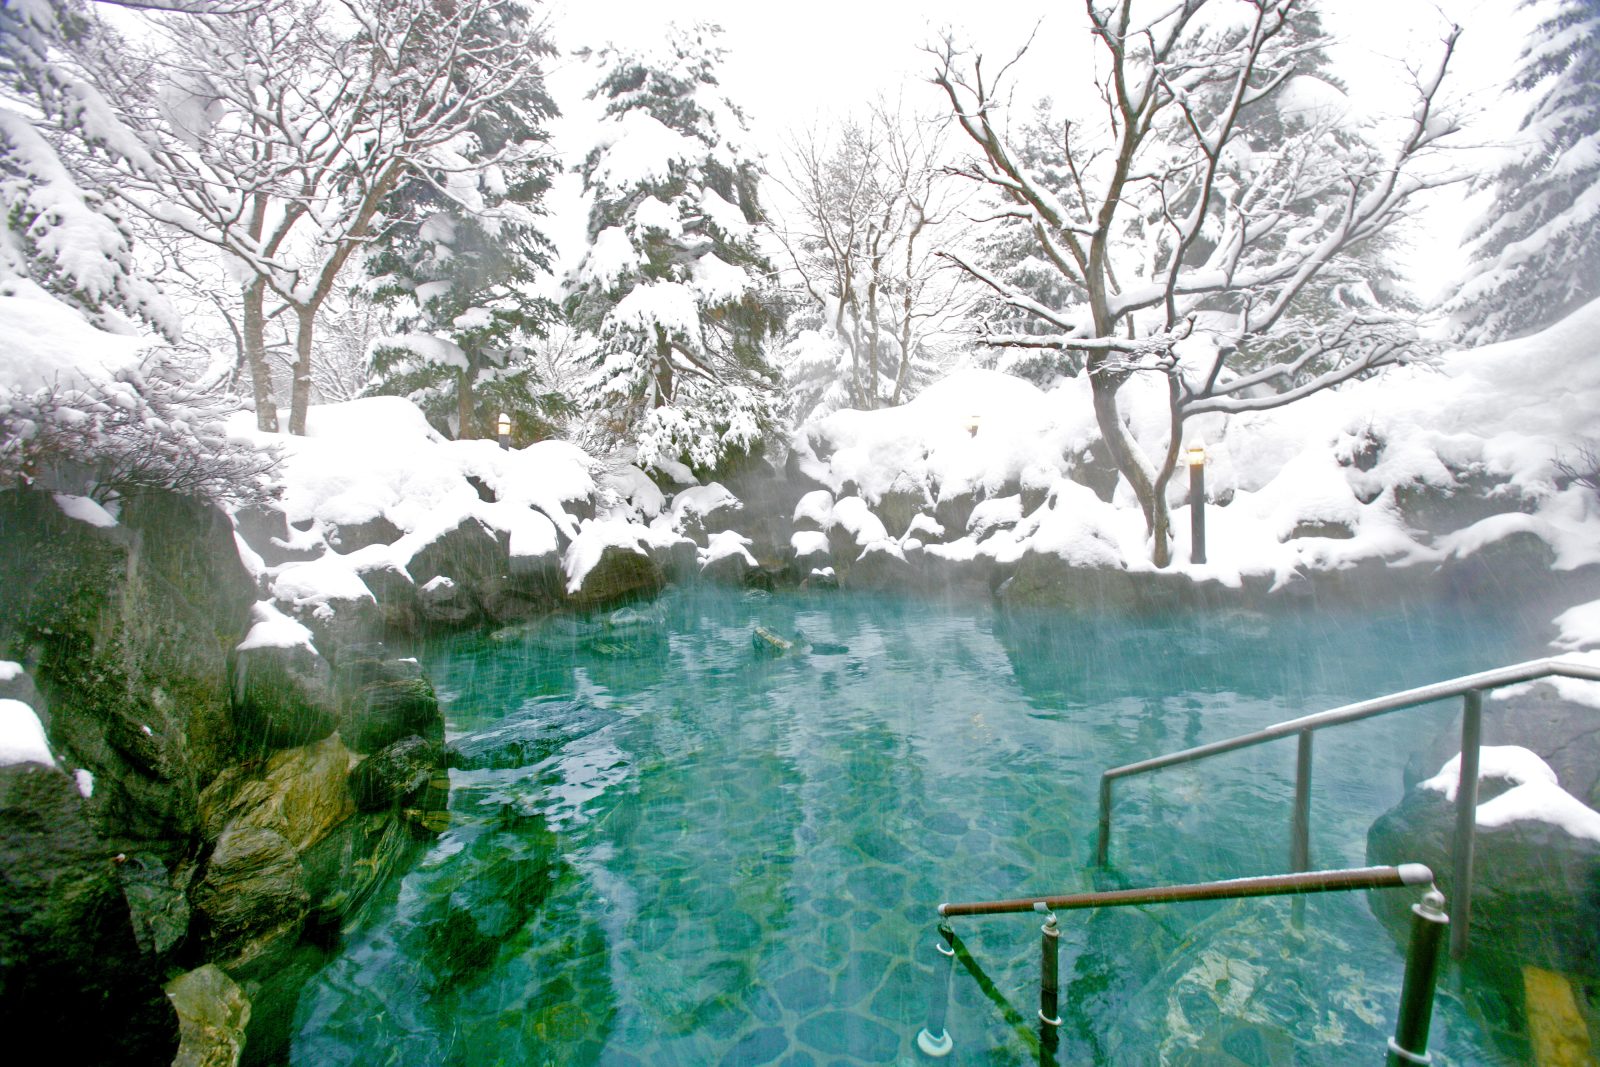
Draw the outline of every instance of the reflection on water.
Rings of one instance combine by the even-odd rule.
[[[393,884],[301,998],[292,1059],[299,1064],[807,1064],[909,1062],[927,1000],[924,956],[939,901],[1089,889],[1096,781],[1103,768],[1371,695],[1534,655],[1544,635],[1495,619],[1444,611],[1283,615],[1231,612],[1171,621],[992,614],[985,605],[946,606],[888,597],[759,595],[699,588],[670,594],[657,608],[611,619],[560,620],[444,642],[423,653],[470,769],[452,770],[451,825],[410,872]],[[1341,1064],[1374,1061],[1393,1023],[1402,960],[1359,896],[1311,900],[1303,931],[1270,901],[1067,916],[1062,926],[1065,1028],[1060,1062]],[[1128,785],[1118,794],[1117,875],[1131,885],[1274,872],[1286,864],[1292,746],[1259,748]],[[1454,713],[1447,708],[1349,727],[1318,739],[1312,854],[1318,867],[1362,864],[1366,826],[1399,797],[1406,756]],[[995,988],[1030,1019],[1037,994],[1037,921],[1006,917],[962,921],[959,933]],[[1030,1063],[1036,1048],[974,979],[958,971],[949,1017],[956,1063]],[[1446,992],[1434,1028],[1442,1063],[1488,1062],[1499,1053],[1459,996]],[[757,624],[798,642],[788,656],[758,656],[750,635]]]

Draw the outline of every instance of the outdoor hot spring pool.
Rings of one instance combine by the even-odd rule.
[[[450,772],[449,825],[383,892],[298,999],[290,1055],[296,1065],[917,1063],[938,902],[1090,890],[1096,787],[1102,769],[1369,696],[1543,654],[1538,622],[1467,606],[1195,614],[1169,620],[1002,613],[984,605],[850,594],[765,594],[697,587],[586,625],[560,618],[518,630],[439,641],[420,652],[439,690],[452,740],[501,729],[524,739],[524,766]],[[1394,1024],[1404,957],[1358,893],[1309,898],[1299,931],[1284,899],[1062,913],[1062,1063],[1347,1064],[1378,1061]],[[1119,791],[1114,858],[1123,885],[1272,874],[1285,870],[1295,746],[1281,742],[1128,783]],[[1454,703],[1340,728],[1318,739],[1313,797],[1313,867],[1363,866],[1367,826],[1400,798],[1405,761],[1456,716]],[[1011,915],[953,922],[985,980],[956,967],[948,1018],[955,1064],[1037,1063],[1038,917]],[[1441,1064],[1516,1063],[1527,1056],[1505,993],[1479,973],[1442,979],[1431,1043]],[[751,645],[754,625],[811,643],[777,659],[760,657]]]

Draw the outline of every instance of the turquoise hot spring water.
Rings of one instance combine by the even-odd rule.
[[[450,637],[419,650],[440,694],[450,739],[516,738],[514,766],[450,771],[449,825],[380,891],[299,997],[289,1058],[303,1065],[855,1064],[924,1062],[913,1041],[926,1013],[938,902],[1091,890],[1097,778],[1105,768],[1391,691],[1544,654],[1548,615],[1465,604],[1190,614],[1164,619],[999,611],[988,605],[862,594],[751,593],[700,586],[594,620],[554,619],[497,633]],[[1397,1010],[1404,953],[1358,893],[1309,898],[1299,927],[1281,898],[1061,915],[1062,1063],[1344,1065],[1379,1062]],[[1118,791],[1114,885],[1144,885],[1276,873],[1286,870],[1295,745],[1283,741],[1123,784]],[[1317,743],[1311,828],[1313,867],[1362,866],[1369,824],[1402,797],[1407,760],[1453,723],[1455,702],[1326,732]],[[955,1064],[1037,1063],[1038,917],[1011,915],[953,922],[982,977],[956,967],[947,1011]],[[1439,1064],[1523,1063],[1514,985],[1471,967],[1445,972],[1431,1042]],[[751,643],[757,624],[798,642],[785,656],[761,656]]]

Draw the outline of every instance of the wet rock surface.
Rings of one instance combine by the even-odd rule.
[[[351,649],[340,661],[337,685],[340,695],[339,729],[346,742],[356,752],[371,753],[411,734],[434,736],[443,733],[436,693],[416,660],[391,658],[382,646],[369,645]]]
[[[1474,955],[1488,954],[1519,967],[1524,964],[1592,978],[1600,976],[1600,841],[1574,836],[1559,826],[1528,818],[1497,827],[1479,826],[1475,835],[1471,911],[1471,939]],[[1400,803],[1377,820],[1368,832],[1367,860],[1375,865],[1415,861],[1429,865],[1447,899],[1454,894],[1452,851],[1456,805],[1441,792],[1414,787]],[[1409,936],[1409,912],[1393,894],[1372,894],[1373,910],[1399,940]],[[1480,784],[1480,805],[1506,790],[1509,784],[1488,777]]]
[[[241,748],[247,752],[262,754],[319,740],[331,734],[338,725],[332,666],[315,648],[305,645],[290,647],[261,647],[237,651],[233,667],[234,712]]]
[[[178,1015],[180,1031],[180,1045],[171,1067],[235,1067],[240,1061],[245,1042],[245,1031],[250,1019],[251,1006],[241,987],[215,965],[207,964],[172,979],[165,988]]]
[[[398,740],[375,752],[359,764],[350,776],[349,787],[358,808],[364,812],[378,811],[397,803],[404,804],[426,786],[435,769],[444,763],[444,747],[439,743],[414,734]]]
[[[627,548],[608,546],[602,552],[598,561],[584,578],[581,586],[570,598],[574,606],[589,609],[603,608],[653,596],[665,586],[665,575],[660,564],[647,555]]]

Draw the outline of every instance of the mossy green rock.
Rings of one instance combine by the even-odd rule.
[[[291,948],[296,940],[309,907],[310,900],[299,858],[291,843],[280,834],[261,826],[230,826],[219,839],[192,897],[202,930],[203,943],[209,957],[232,969]]]
[[[443,745],[414,734],[397,741],[374,753],[356,767],[349,778],[349,789],[359,809],[367,812],[380,810],[407,799],[426,786],[434,770],[444,762]]]
[[[244,752],[259,755],[320,740],[334,732],[338,724],[331,666],[315,649],[305,645],[292,647],[260,647],[238,651],[233,666],[234,708],[240,746]]]
[[[338,727],[346,743],[356,752],[371,753],[410,735],[442,736],[442,721],[435,692],[416,660],[386,658],[381,646],[371,645],[348,648],[340,661],[338,672],[339,712]]]
[[[240,986],[218,967],[208,964],[178,976],[167,984],[166,991],[179,1017],[181,1043],[171,1067],[237,1067],[244,1047],[245,1030],[251,1016],[251,1005]]]
[[[211,506],[165,494],[149,494],[126,501],[117,527],[101,528],[66,517],[48,494],[9,489],[0,493],[0,589],[0,656],[26,663],[44,701],[41,715],[54,751],[66,766],[91,770],[97,783],[87,813],[98,832],[123,850],[146,849],[175,860],[195,838],[197,792],[234,759],[227,656],[242,635],[256,587],[240,561],[228,518]]]

